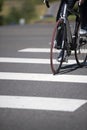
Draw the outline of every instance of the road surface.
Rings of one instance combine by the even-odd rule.
[[[78,68],[74,56],[71,58],[71,62],[66,64],[64,69],[60,74],[53,76],[51,72],[49,58],[49,50],[50,46],[49,44],[51,37],[54,24],[32,24],[34,25],[14,26],[6,26],[0,27],[0,130],[87,130],[87,66],[82,68]]]

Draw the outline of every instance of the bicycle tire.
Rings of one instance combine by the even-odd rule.
[[[51,43],[50,52],[50,64],[52,72],[54,75],[58,73],[59,73],[59,71],[61,68],[63,62],[64,52],[64,45],[61,47],[62,42],[61,44],[59,43],[64,41],[64,36],[65,38],[64,34],[65,36],[65,28],[63,20],[59,19],[57,22],[53,32]],[[57,61],[58,57],[58,55],[59,55],[62,50],[61,61],[59,62]],[[62,36],[61,40],[62,41],[58,40],[60,33],[61,31],[61,36]],[[58,46],[55,46],[55,42],[54,42],[57,37],[57,41],[58,39],[57,43],[58,42],[57,45]],[[57,30],[60,29],[62,30]]]
[[[81,38],[80,36],[77,36],[76,43],[77,41],[77,47],[75,49],[75,56],[77,64],[79,67],[83,67],[85,65],[87,57],[87,52],[86,54],[87,46],[87,37],[85,37],[86,39],[86,43],[84,43],[84,42]],[[78,35],[79,33],[79,29],[76,31],[78,31]]]

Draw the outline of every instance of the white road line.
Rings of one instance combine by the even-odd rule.
[[[40,52],[49,53],[50,52],[50,48],[26,48],[24,49],[18,50],[18,52]]]
[[[73,99],[58,98],[54,98],[38,97],[31,97],[15,96],[9,96],[3,95],[5,96],[0,96],[0,108],[5,108],[20,109],[27,109],[42,110],[57,111],[62,111],[73,112],[77,110],[78,108],[87,103],[87,100]]]
[[[33,52],[44,53],[49,53],[50,52],[50,48],[27,48],[23,49],[17,51],[19,52],[32,52],[35,53]],[[80,51],[83,53],[87,53],[87,49],[83,50]],[[71,52],[74,53],[74,51]],[[57,51],[58,51],[58,50],[57,49]]]
[[[16,73],[10,72],[12,73],[6,72],[0,72],[0,80],[19,80],[34,81],[43,81],[47,82],[45,81],[52,82],[65,82],[80,83],[87,83],[87,76],[85,75],[57,75],[53,76],[52,74],[46,74],[32,73]]]
[[[18,58],[4,57],[0,57],[0,62],[3,63],[28,63],[37,64],[35,63],[40,64],[50,64],[50,59],[44,59],[30,58]],[[64,62],[64,64],[76,64],[76,60],[68,60],[68,63]],[[58,64],[57,59],[55,63],[56,64]]]
[[[4,57],[0,57],[0,62],[11,63],[31,63],[35,64],[33,63],[37,64],[35,63],[40,64],[49,64],[50,62],[50,60],[48,59],[44,59],[30,58],[16,58]]]

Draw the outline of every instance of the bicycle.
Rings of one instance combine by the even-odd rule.
[[[80,24],[80,22],[79,7],[77,11],[73,10],[75,9],[70,9],[68,6],[67,1],[66,0],[63,7],[63,12],[62,10],[61,15],[59,19],[56,23],[53,33],[51,42],[50,53],[50,64],[52,72],[54,75],[59,73],[60,69],[61,69],[64,62],[68,62],[69,58],[69,56],[71,56],[74,51],[74,53],[77,64],[79,67],[83,67],[85,65],[87,57],[86,48],[87,50],[87,36],[83,37],[82,35],[82,38],[79,34]],[[70,20],[68,16],[68,14],[73,14],[75,17],[74,24],[75,22],[73,32],[70,25]],[[58,58],[61,52],[62,52],[61,56],[61,60],[59,61],[58,62]],[[50,6],[48,1],[47,1],[46,5],[49,9]],[[66,53],[66,57],[64,60],[64,56]]]

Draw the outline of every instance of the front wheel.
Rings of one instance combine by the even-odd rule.
[[[64,40],[65,36],[65,28],[63,20],[59,19],[61,20],[57,20],[59,21],[57,22],[55,27],[54,30],[52,37],[50,51],[50,61],[51,69],[53,74],[57,74],[59,71],[62,65],[64,54],[64,46],[65,40],[64,42],[65,38]],[[58,58],[61,54],[61,59],[62,60],[58,61]]]

